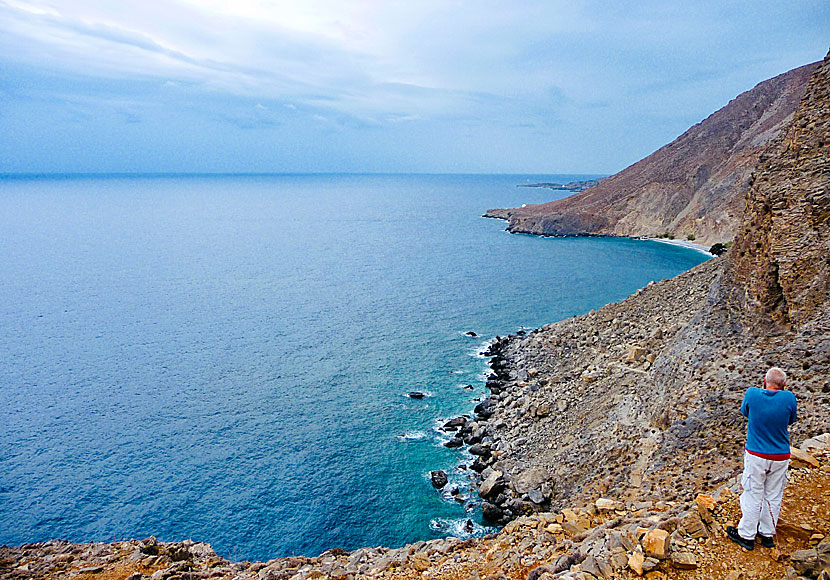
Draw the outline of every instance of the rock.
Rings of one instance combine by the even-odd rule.
[[[434,488],[440,489],[447,485],[448,481],[447,475],[444,471],[440,470],[430,471],[431,482]]]
[[[791,564],[800,576],[804,576],[811,577],[818,574],[818,567],[819,563],[818,558],[818,554],[816,549],[811,549],[807,550],[800,550],[793,553],[790,558]]]
[[[443,445],[448,448],[459,448],[464,445],[464,440],[458,437],[454,437],[447,442]]]
[[[425,393],[418,391],[410,391],[407,396],[414,399],[421,399],[425,397]]]
[[[698,565],[696,557],[692,552],[673,552],[671,555],[671,561],[674,566],[679,569],[690,570],[696,569]]]
[[[648,531],[645,535],[642,541],[643,551],[648,555],[662,560],[668,558],[669,553],[670,537],[668,532],[664,530],[655,528]]]
[[[497,403],[495,399],[487,398],[476,406],[473,411],[480,417],[485,419],[490,417],[494,414]]]
[[[543,403],[537,407],[535,415],[539,418],[543,418],[549,416],[551,413],[551,409],[549,403]]]
[[[536,488],[528,492],[528,499],[535,504],[542,504],[545,500],[545,499],[540,489]]]
[[[643,566],[645,559],[643,553],[639,551],[634,551],[631,555],[628,560],[628,565],[638,576],[642,576],[643,572]]]
[[[589,555],[581,564],[581,570],[592,575],[593,576],[598,578],[603,576],[603,574],[596,559],[593,555]]]
[[[501,521],[504,516],[503,510],[497,506],[489,502],[485,501],[482,504],[482,515],[485,520],[490,522],[497,523]]]
[[[480,444],[473,444],[469,449],[469,453],[475,456],[484,457],[490,455],[490,449]]]
[[[472,337],[476,337],[479,335],[473,331],[468,331],[464,334],[467,336]]]
[[[800,445],[800,449],[808,453],[810,453],[826,449],[830,449],[830,433],[825,433],[815,437],[807,439]]]
[[[816,468],[820,467],[819,461],[809,453],[800,449],[791,446],[790,449],[791,454],[790,461],[791,468]]]
[[[826,570],[830,571],[830,538],[825,538],[820,542],[816,548],[817,553],[819,562],[819,568],[822,570]]]
[[[466,417],[456,417],[444,423],[443,428],[446,431],[453,431],[462,428],[466,425],[467,421]]]
[[[681,523],[683,527],[690,536],[696,539],[706,538],[710,535],[698,512],[693,511],[684,516]]]
[[[421,552],[417,552],[410,557],[412,564],[415,569],[420,572],[427,570],[430,566],[430,562],[428,557],[425,553]]]
[[[645,359],[648,352],[647,349],[638,345],[631,345],[627,348],[629,348],[628,353],[625,360],[629,363],[641,362]]]
[[[699,494],[695,500],[700,517],[704,523],[712,523],[714,515],[715,500],[711,495]]]
[[[642,567],[645,574],[654,570],[659,566],[659,562],[656,558],[650,557],[645,557]]]
[[[496,497],[505,487],[505,483],[501,471],[493,471],[481,484],[478,491],[480,496],[484,499],[490,499]]]
[[[596,508],[601,511],[606,511],[619,509],[623,508],[620,502],[611,499],[605,498],[598,498],[595,503]]]
[[[520,494],[524,494],[529,492],[534,489],[539,488],[546,482],[549,476],[546,470],[538,468],[535,468],[520,472],[513,482],[513,488]]]
[[[739,570],[735,570],[731,571],[726,575],[725,580],[743,580],[745,577],[743,571]]]

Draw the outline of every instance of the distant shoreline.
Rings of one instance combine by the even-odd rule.
[[[654,241],[678,246],[698,251],[706,254],[710,256],[715,256],[710,252],[708,247],[690,241],[662,238],[642,238],[650,241]]]

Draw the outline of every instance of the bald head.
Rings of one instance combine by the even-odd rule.
[[[785,372],[781,369],[777,367],[771,367],[767,372],[765,376],[765,381],[767,385],[771,385],[778,388],[783,388],[786,384],[787,380],[787,376]]]

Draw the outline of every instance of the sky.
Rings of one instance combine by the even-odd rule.
[[[825,0],[606,1],[372,0],[0,0],[0,173],[213,172],[593,173],[612,174],[649,154],[759,82],[795,67],[822,59],[830,46],[830,3]]]

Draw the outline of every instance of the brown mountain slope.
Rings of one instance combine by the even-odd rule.
[[[715,113],[651,155],[583,192],[558,201],[506,210],[488,210],[487,216],[508,219],[511,232],[550,235],[581,235],[656,236],[667,232],[684,239],[692,233],[698,242],[706,244],[731,240],[741,214],[750,176],[757,164],[759,155],[790,121],[817,62],[793,70],[758,84],[755,88],[740,95]]]

